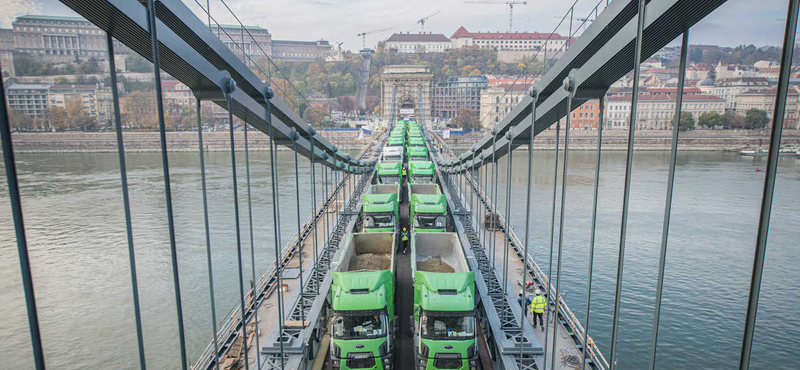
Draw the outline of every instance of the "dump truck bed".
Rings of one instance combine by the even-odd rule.
[[[394,275],[395,240],[394,233],[382,232],[374,233],[356,233],[352,234],[346,247],[346,251],[340,259],[339,272],[375,271],[384,270],[390,270]]]

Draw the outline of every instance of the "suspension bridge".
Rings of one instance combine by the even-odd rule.
[[[330,297],[335,275],[350,237],[364,227],[363,194],[379,181],[377,169],[400,119],[393,100],[391,118],[384,131],[375,132],[372,143],[358,155],[348,154],[320,135],[302,116],[303,100],[289,87],[272,85],[273,76],[282,73],[272,62],[261,68],[248,56],[230,49],[209,29],[213,19],[209,8],[207,21],[199,18],[180,0],[60,0],[106,32],[108,46],[129,254],[139,364],[145,369],[146,355],[143,340],[127,179],[113,52],[114,38],[154,64],[165,194],[182,368],[202,370],[238,368],[279,369],[365,368],[430,369],[614,369],[618,359],[617,348],[635,131],[629,130],[610,352],[602,354],[590,336],[591,283],[603,123],[598,124],[593,211],[585,317],[576,317],[562,296],[562,237],[555,239],[557,216],[564,225],[570,117],[567,113],[590,99],[599,99],[602,121],[606,90],[616,81],[633,70],[633,98],[630,117],[636,117],[641,62],[678,37],[682,37],[676,114],[679,118],[690,28],[726,1],[722,0],[602,0],[592,7],[593,23],[574,27],[581,36],[569,42],[539,81],[531,86],[513,110],[466,152],[454,153],[436,132],[429,129],[425,117],[416,117],[430,161],[436,164],[432,179],[446,199],[447,231],[455,235],[469,271],[474,274],[474,345],[464,354],[445,353],[426,363],[411,306],[413,290],[409,256],[397,254],[395,328],[386,328],[393,336],[393,359],[375,362],[379,354],[336,360],[330,322],[336,310]],[[247,131],[255,129],[268,135],[271,160],[280,145],[293,150],[297,212],[297,233],[287,240],[280,235],[281,212],[274,161],[270,161],[275,257],[267,271],[245,288],[239,203],[233,125],[229,127],[240,291],[231,311],[221,315],[214,310],[214,280],[209,273],[212,324],[207,347],[192,364],[187,353],[172,205],[161,80],[161,70],[187,85],[197,99],[198,137],[205,205],[206,195],[200,101],[210,101],[226,110],[231,123],[235,116],[245,122],[245,152],[248,190],[250,182]],[[504,205],[498,204],[498,159],[508,155],[509,177],[513,150],[533,148],[535,135],[553,126],[560,132],[561,119],[566,119],[563,150],[560,214],[556,214],[557,186],[554,180],[550,250],[558,265],[539,266],[529,253],[530,197],[533,181],[528,177],[527,193],[514,196],[528,201],[526,215],[510,214],[510,180]],[[789,0],[775,108],[744,333],[741,341],[740,370],[749,368],[781,135],[800,0]],[[35,367],[46,369],[19,186],[7,107],[2,104],[0,127]],[[679,130],[674,126],[651,344],[650,365],[653,369],[657,356],[659,320]],[[530,282],[530,291],[540,289],[548,301],[545,330],[532,328],[515,293]],[[313,212],[301,221],[299,181],[311,181]],[[409,197],[400,196],[397,225],[410,225]],[[312,163],[311,179],[298,179],[298,156]],[[510,217],[526,217],[524,236],[518,236],[509,224]],[[561,19],[569,22],[572,37],[575,5]],[[211,271],[212,245],[207,241],[208,267]],[[205,206],[205,234],[208,241],[208,207]],[[316,199],[317,185],[324,186],[322,199]],[[283,275],[296,268],[300,273],[289,279]],[[530,177],[533,151],[527,150]],[[553,175],[559,176],[558,160]],[[400,186],[410,181],[401,176]]]

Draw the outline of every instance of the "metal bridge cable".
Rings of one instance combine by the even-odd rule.
[[[483,212],[483,218],[482,223],[485,226],[481,228],[483,232],[483,246],[485,250],[488,243],[487,240],[488,235],[485,222],[487,214],[488,209],[488,205],[489,199],[486,191],[482,191],[483,193],[484,199],[482,208]],[[482,161],[484,169],[483,174],[484,172],[484,177],[483,186],[489,190],[489,185],[488,178],[489,170],[487,167],[488,163],[485,163]]]
[[[16,164],[13,149],[8,111],[2,79],[0,79],[0,140],[1,140],[10,200],[13,217],[22,277],[23,290],[25,295],[28,320],[35,366],[37,370],[45,370],[45,363],[35,296],[27,244],[27,239],[24,224]]]
[[[492,185],[491,215],[492,219],[491,249],[490,252],[492,256],[492,267],[493,269],[496,262],[496,252],[495,248],[496,242],[496,231],[497,227],[496,222],[496,215],[498,211],[496,206],[498,189],[497,190],[498,174],[497,168],[496,145],[497,132],[496,127],[493,129],[492,154],[492,175],[494,179]]]
[[[247,333],[246,328],[247,324],[246,311],[244,296],[243,269],[241,239],[240,226],[238,188],[236,167],[235,148],[234,128],[232,108],[232,99],[230,95],[235,85],[232,79],[229,79],[226,94],[229,123],[229,127],[231,151],[232,181],[235,225],[238,269],[239,291],[241,319],[244,356],[245,360],[245,369],[249,370],[249,360],[247,344]]]
[[[507,296],[509,259],[510,224],[511,212],[510,214],[511,201],[511,195],[512,165],[513,161],[512,156],[512,149],[513,135],[511,127],[507,133],[508,142],[507,165],[506,197],[505,222],[504,249],[503,274],[503,297]],[[507,299],[502,299],[503,305],[507,305]],[[506,316],[507,310],[503,310],[504,316]]]
[[[258,309],[258,296],[256,290],[258,283],[256,279],[255,260],[255,250],[253,223],[252,200],[251,181],[249,159],[248,123],[244,119],[244,135],[245,157],[247,191],[248,213],[249,231],[250,243],[252,279],[251,284],[251,297],[253,304],[255,339],[257,349],[261,348],[260,344],[258,324],[259,326]],[[261,356],[257,354],[256,358],[258,369],[261,369]]]
[[[560,124],[561,120],[560,119],[556,121],[556,142],[555,147],[553,195],[551,215],[550,246],[549,251],[547,280],[544,293],[547,301],[549,302],[551,298],[550,295],[551,287],[552,265],[554,244],[555,228],[555,214],[557,194],[558,172],[558,164],[560,132]],[[550,314],[551,310],[547,307],[544,327],[545,337],[545,342],[544,347],[546,352],[548,340],[549,330],[547,330],[547,325],[549,325]]]
[[[324,226],[325,230],[325,238],[324,240],[327,252],[327,246],[329,242],[330,232],[329,220],[329,216],[330,196],[328,190],[328,181],[327,166],[323,165],[322,167],[323,171],[323,175],[324,207],[324,214],[325,222]]]
[[[140,305],[134,247],[132,227],[130,203],[124,147],[123,140],[116,70],[115,65],[113,39],[110,33],[106,33],[106,37],[109,61],[109,66],[111,83],[112,101],[114,112],[114,120],[116,132],[118,159],[119,157],[122,193],[126,227],[126,231],[130,268],[135,324],[137,335],[137,342],[140,366],[142,370],[146,370],[146,364],[143,335]]]
[[[533,185],[533,149],[536,118],[536,104],[538,100],[538,88],[535,86],[528,91],[532,98],[531,105],[531,130],[529,135],[528,150],[528,167],[527,178],[528,180],[526,198],[525,238],[523,256],[522,293],[522,313],[520,323],[520,359],[519,368],[523,368],[524,344],[524,334],[526,319],[527,303],[527,289],[526,289],[528,270],[528,253],[530,241],[531,213],[532,183]]]
[[[213,342],[215,353],[214,357],[215,361],[216,369],[219,370],[219,348],[217,336],[218,332],[215,302],[215,295],[213,275],[212,262],[208,208],[208,204],[206,178],[205,164],[202,134],[201,105],[201,101],[198,97],[197,102],[198,145],[199,149],[203,203],[204,221],[204,228],[206,241],[207,263],[208,267],[210,302],[212,320]]]
[[[318,266],[318,257],[319,259],[318,250],[317,228],[316,193],[315,163],[314,142],[314,133],[310,131],[309,137],[311,152],[310,158],[312,195],[312,223],[311,230],[313,230],[313,250],[314,256],[313,260],[314,266],[314,273],[312,276],[314,280],[314,291],[319,295],[319,283],[317,274],[319,273]]]
[[[275,249],[275,270],[277,279],[278,301],[278,311],[279,315],[278,322],[280,337],[282,338],[283,332],[284,317],[283,310],[282,261],[280,247],[280,238],[281,234],[280,227],[280,217],[278,200],[279,196],[278,192],[276,155],[274,146],[273,131],[271,108],[272,89],[268,87],[266,103],[266,115],[268,128],[269,144],[270,168],[273,208],[274,247]],[[280,357],[281,369],[285,369],[284,348],[283,339],[279,340],[280,352]]]
[[[299,138],[299,134],[295,129],[290,133],[293,144],[295,171],[295,188],[297,212],[297,252],[299,264],[299,297],[301,309],[300,308],[301,318],[301,327],[305,328],[305,307],[303,297],[303,286],[302,247],[301,221],[300,212],[299,180],[299,168],[298,164],[297,141]]]
[[[590,238],[590,246],[588,266],[587,291],[586,300],[586,315],[584,331],[582,354],[581,370],[585,369],[587,355],[589,323],[590,317],[590,310],[593,270],[593,266],[596,232],[597,210],[599,187],[599,182],[601,154],[604,111],[605,105],[605,93],[599,98],[598,133],[596,155],[593,201],[592,216],[592,222]]]
[[[683,34],[681,46],[678,81],[675,108],[675,114],[673,118],[673,132],[670,156],[670,163],[667,186],[661,244],[654,313],[652,328],[650,362],[649,369],[654,370],[655,366],[660,315],[667,248],[675,174],[677,160],[678,142],[680,127],[682,103],[682,97],[684,89],[684,85],[688,45],[688,29]]]
[[[781,64],[777,89],[767,166],[758,229],[748,305],[739,366],[739,370],[745,370],[749,368],[753,337],[757,315],[757,311],[767,243],[768,232],[776,178],[780,145],[786,107],[787,95],[797,28],[799,0],[790,0],[788,7],[788,12],[783,44]]]
[[[638,20],[634,60],[634,72],[632,98],[627,153],[622,213],[619,249],[615,297],[612,326],[611,346],[609,362],[612,369],[616,369],[616,362],[617,340],[619,320],[623,273],[628,214],[629,208],[634,143],[634,139],[636,128],[637,108],[639,88],[638,82],[640,78],[643,31],[644,30],[646,9],[645,0],[638,0]]]
[[[151,36],[151,46],[154,72],[157,108],[157,112],[159,127],[160,144],[162,153],[162,158],[169,236],[173,277],[175,292],[176,306],[178,326],[178,331],[182,370],[188,370],[188,364],[181,297],[175,230],[171,193],[165,123],[163,101],[162,85],[160,73],[160,64],[158,46],[157,29],[155,9],[155,0],[148,0],[148,26]]]
[[[574,68],[564,82],[564,87],[568,94],[566,108],[565,131],[565,141],[562,174],[559,224],[558,253],[555,293],[555,318],[553,328],[553,339],[551,361],[551,369],[555,370],[557,342],[558,318],[560,302],[560,285],[563,254],[563,247],[565,216],[567,185],[568,163],[569,137],[571,121],[572,101],[575,94],[575,81],[572,75]]]

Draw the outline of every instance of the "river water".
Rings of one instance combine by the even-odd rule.
[[[25,154],[17,157],[32,267],[47,364],[53,369],[138,368],[122,198],[116,154]],[[660,335],[658,368],[732,369],[737,366],[745,315],[764,174],[765,160],[720,153],[684,153],[679,156],[676,179]],[[800,242],[800,160],[784,159],[780,163],[753,354],[753,369],[800,369],[796,338],[800,337]],[[179,369],[177,326],[160,154],[128,154],[128,160],[137,262],[148,367],[156,369]],[[635,154],[619,334],[619,366],[623,369],[643,369],[648,362],[653,306],[669,157],[668,153],[640,152]],[[210,340],[211,326],[198,154],[194,153],[169,154],[188,355],[192,363]],[[603,153],[590,331],[603,352],[608,357],[619,239],[625,154],[620,152]],[[561,285],[568,303],[579,318],[584,319],[594,161],[593,152],[571,152],[569,160]],[[4,180],[0,184],[0,353],[5,354],[2,369],[33,369],[14,232]],[[237,299],[237,262],[230,155],[212,152],[207,158],[211,232],[217,310],[221,319]],[[252,153],[254,232],[257,276],[273,261],[272,210],[267,152]],[[536,260],[547,271],[553,179],[553,153],[536,151],[535,155],[532,242]],[[292,153],[278,154],[282,238],[287,239],[297,230]],[[512,176],[512,225],[522,238],[524,227],[527,152],[514,154]],[[238,154],[242,241],[246,281],[250,279],[250,249],[243,156]],[[300,169],[302,220],[310,213],[310,166],[301,156]],[[498,171],[502,189],[506,176],[504,158]],[[497,204],[506,204],[501,190]]]

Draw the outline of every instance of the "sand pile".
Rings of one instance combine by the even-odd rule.
[[[417,262],[417,269],[420,271],[432,272],[447,273],[454,273],[455,269],[451,266],[438,258],[431,258],[425,261]]]
[[[354,256],[350,263],[349,270],[353,271],[360,270],[386,270],[390,269],[391,265],[390,257],[384,254],[378,254],[366,253]]]

